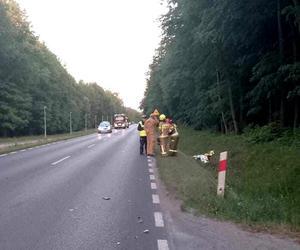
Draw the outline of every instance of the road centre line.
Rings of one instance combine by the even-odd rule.
[[[155,224],[156,227],[164,227],[164,223],[162,213],[160,212],[154,212],[154,216]]]
[[[89,148],[91,148],[96,145],[94,144],[92,144],[87,147]]]
[[[158,250],[169,250],[168,243],[168,241],[167,240],[163,240],[159,239],[158,241],[157,239],[158,246]]]
[[[152,194],[152,200],[154,204],[159,204],[160,202],[159,196],[156,194]]]
[[[155,176],[153,175],[148,176],[150,177],[150,180],[155,180]]]
[[[18,152],[14,151],[9,153],[11,155],[12,154],[16,154]]]
[[[148,163],[148,166],[151,167],[152,167],[152,163]]]
[[[55,165],[71,157],[72,156],[69,156],[65,157],[57,161],[52,163],[51,165]]]
[[[153,169],[149,168],[149,173],[153,173]]]
[[[5,154],[1,154],[0,157],[5,157],[3,156],[9,155],[7,153]]]
[[[19,151],[22,152],[26,151],[26,149],[22,149],[22,150]]]
[[[152,182],[151,183],[151,189],[156,190],[157,188],[157,187],[156,183]]]

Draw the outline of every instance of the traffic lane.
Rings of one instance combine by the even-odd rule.
[[[28,179],[42,171],[47,170],[50,164],[54,163],[63,159],[67,157],[71,157],[75,154],[79,154],[87,150],[92,145],[105,142],[105,144],[110,143],[111,138],[109,134],[107,135],[97,135],[89,136],[89,138],[83,138],[83,140],[77,140],[75,141],[62,143],[49,145],[48,147],[40,147],[26,152],[22,152],[9,156],[0,158],[0,190],[3,185],[7,185],[7,182],[12,184],[17,185],[24,180]]]
[[[16,232],[16,235],[22,235],[27,229],[21,225],[37,225],[41,219],[42,220],[41,216],[34,216],[35,214],[39,215],[44,214],[48,218],[55,216],[55,211],[59,210],[61,202],[68,196],[72,197],[72,191],[74,195],[80,186],[80,183],[85,184],[85,183],[82,179],[86,174],[86,167],[103,162],[96,157],[97,161],[95,164],[93,161],[100,151],[102,155],[111,155],[112,150],[116,146],[111,143],[106,143],[105,145],[99,144],[96,151],[91,151],[83,157],[83,154],[77,154],[73,161],[66,161],[54,167],[47,166],[46,171],[40,171],[35,175],[25,180],[20,181],[19,185],[4,185],[5,189],[1,189],[0,202],[1,225],[6,226],[2,228],[8,228],[12,227],[12,229],[7,231],[13,236],[12,232]],[[40,229],[38,226],[32,228],[28,231],[29,235],[26,237],[30,238],[30,234]],[[73,188],[72,179],[78,180]],[[5,242],[5,239],[1,239],[0,242]],[[1,231],[0,236],[5,234]],[[101,169],[100,165],[96,170]],[[41,227],[41,231],[46,230]],[[60,194],[61,192],[62,196],[55,194]],[[19,227],[19,222],[22,222]],[[8,237],[4,237],[9,239],[9,233]]]
[[[102,138],[99,142],[91,144],[88,143],[77,145],[73,147],[60,148],[56,151],[50,151],[50,153],[44,151],[40,152],[35,152],[34,156],[30,157],[31,158],[27,157],[27,161],[25,160],[20,160],[19,164],[13,164],[14,161],[9,158],[2,159],[2,163],[6,161],[8,167],[2,167],[0,173],[0,194],[6,195],[10,187],[16,187],[21,186],[22,188],[23,183],[31,182],[35,176],[39,176],[45,171],[49,171],[49,167],[53,165],[50,164],[56,163],[68,157],[72,157],[75,155],[83,153],[90,149],[88,145],[93,145],[99,144],[104,146],[102,147],[110,147],[113,142],[122,138],[118,136],[112,137],[109,135],[97,135],[93,137],[98,139],[97,140],[101,137]],[[35,151],[39,151],[41,149],[37,149],[32,151],[27,152],[28,154]],[[124,130],[123,135],[127,134]]]
[[[138,147],[137,138],[134,138],[134,147],[128,143],[122,145],[114,152],[119,156],[111,158],[107,168],[96,177],[91,184],[80,193],[72,205],[72,219],[67,211],[63,216],[61,221],[55,227],[50,236],[45,237],[40,243],[37,249],[43,248],[48,249],[116,249],[117,246],[123,249],[157,249],[156,237],[162,233],[154,227],[153,215],[150,186],[146,163],[146,158],[137,155]],[[147,229],[151,232],[148,235],[142,232]],[[109,197],[111,200],[103,200],[103,197]],[[143,219],[143,223],[139,223],[139,218]],[[128,137],[125,141],[131,141]]]
[[[151,206],[143,190],[148,190],[142,185],[136,188],[131,171],[139,165],[139,169],[144,171],[137,162],[129,166],[128,158],[123,149],[131,146],[123,142],[128,142],[128,137],[120,143],[116,143],[116,152],[120,152],[117,157],[112,158],[110,149],[99,155],[99,151],[96,146],[88,152],[87,160],[78,155],[69,162],[63,162],[59,167],[55,168],[38,181],[31,181],[15,199],[9,200],[3,200],[1,195],[1,234],[1,249],[25,249],[52,249],[53,243],[61,249],[69,249],[70,245],[77,249],[104,249],[96,247],[107,244],[112,248],[104,248],[109,250],[114,248],[115,239],[120,238],[122,243],[132,247],[123,249],[142,249],[133,247],[129,233],[135,230],[126,231],[129,224],[134,228],[141,224],[136,224],[136,213],[143,217],[144,208],[148,201],[149,210]],[[155,240],[143,245],[143,249],[155,249]],[[107,201],[103,200],[102,195],[112,195],[112,200]],[[136,203],[141,205],[142,211],[132,212],[137,207]],[[132,197],[134,208],[129,206],[128,197]],[[144,172],[139,180],[148,181]],[[144,217],[151,221],[151,216],[147,213]],[[141,160],[145,165],[145,159],[138,158],[139,163]],[[124,218],[128,218],[128,214],[132,214],[129,221]],[[146,242],[143,235],[139,238]],[[78,212],[74,219],[74,211]],[[136,234],[139,235],[140,230],[136,230]],[[136,139],[134,146],[138,146]],[[125,163],[120,165],[120,161]],[[137,173],[140,171],[132,171]]]

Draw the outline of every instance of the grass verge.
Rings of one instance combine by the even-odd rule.
[[[168,190],[175,193],[177,197],[183,201],[183,209],[192,209],[195,213],[232,221],[251,226],[256,229],[295,232],[298,238],[300,230],[300,160],[299,147],[286,145],[276,142],[253,144],[248,143],[244,136],[228,136],[194,130],[189,128],[180,127],[180,142],[179,147],[180,151],[177,157],[157,158],[160,176],[166,185]],[[216,197],[217,185],[217,171],[219,156],[221,151],[228,151],[229,156],[226,180],[226,189],[224,199]],[[206,152],[213,149],[215,153],[210,163],[206,164],[193,160],[192,155]]]
[[[63,134],[49,135],[45,139],[43,135],[33,136],[27,136],[8,138],[0,138],[0,154],[7,153],[14,151],[31,147],[45,144],[57,141],[65,140],[90,134],[95,133],[96,133],[96,129],[89,129],[91,130],[83,131],[78,131],[71,133],[73,134],[67,133]]]

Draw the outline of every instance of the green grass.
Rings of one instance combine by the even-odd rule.
[[[96,133],[96,129],[89,129],[91,130],[83,131],[78,131],[74,132],[70,135],[69,133],[52,135],[48,135],[45,139],[43,135],[29,136],[16,137],[0,138],[0,154],[6,153],[22,149],[31,147],[45,144],[57,141],[70,139],[73,138],[82,136],[94,133]]]
[[[180,127],[180,136],[179,153],[177,157],[158,158],[159,174],[169,190],[175,192],[176,196],[183,201],[183,209],[193,209],[195,213],[228,220],[257,227],[270,228],[283,228],[296,232],[300,232],[300,149],[296,146],[288,146],[277,141],[273,142],[254,144],[249,143],[245,136],[231,136],[220,135],[208,132],[196,131],[189,128]],[[226,175],[226,188],[224,200],[216,196],[217,172],[219,154],[223,151],[228,151],[228,169]],[[191,155],[204,153],[213,149],[215,153],[210,163],[206,164],[194,160]]]

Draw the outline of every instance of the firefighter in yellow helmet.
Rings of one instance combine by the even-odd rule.
[[[159,117],[160,122],[159,123],[159,138],[160,151],[162,156],[167,156],[168,146],[169,134],[168,136],[169,128],[170,127],[168,123],[166,123],[166,116],[163,114],[162,113]]]
[[[142,156],[145,149],[145,154],[147,154],[147,136],[146,132],[144,128],[144,124],[146,119],[146,115],[142,115],[142,119],[138,124],[137,130],[139,131],[140,141],[140,156],[141,154]]]
[[[159,113],[156,109],[145,122],[144,124],[144,128],[146,132],[147,136],[147,155],[150,156],[154,156],[155,147],[156,135],[156,127],[157,127],[159,122],[157,116],[159,116]]]

